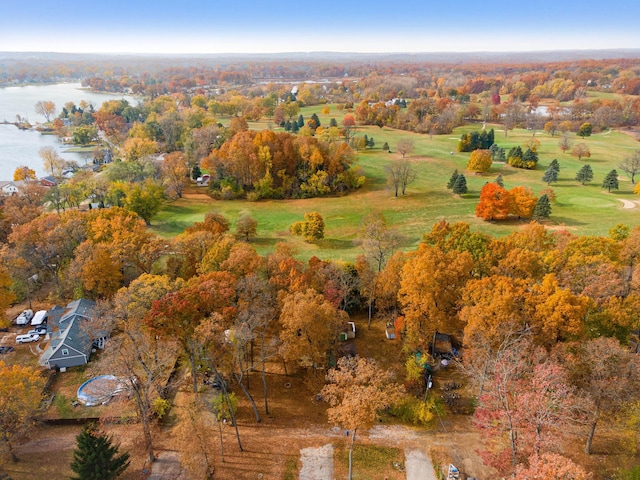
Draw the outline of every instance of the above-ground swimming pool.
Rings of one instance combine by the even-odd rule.
[[[77,397],[79,402],[87,406],[93,406],[107,403],[112,397],[119,394],[127,388],[124,380],[113,375],[101,375],[90,379],[85,382],[78,388]]]

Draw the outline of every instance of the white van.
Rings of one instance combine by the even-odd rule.
[[[31,321],[31,326],[37,326],[47,322],[48,318],[48,311],[46,310],[41,310],[36,312]]]
[[[37,334],[25,334],[21,335],[17,335],[16,338],[16,343],[28,343],[38,341],[41,337]]]

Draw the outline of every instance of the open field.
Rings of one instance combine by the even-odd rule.
[[[592,157],[586,160],[594,171],[594,180],[583,187],[573,178],[584,162],[558,149],[559,138],[538,131],[535,137],[540,141],[538,169],[532,171],[517,169],[505,164],[494,164],[488,174],[476,175],[465,170],[469,154],[456,152],[457,141],[462,133],[478,130],[482,125],[470,125],[456,129],[451,135],[429,136],[373,126],[359,127],[357,134],[375,138],[375,148],[359,152],[359,163],[367,178],[366,186],[348,196],[290,200],[269,200],[250,202],[245,200],[217,201],[206,197],[204,188],[191,190],[185,198],[166,205],[152,221],[152,229],[161,236],[168,238],[175,236],[210,211],[221,213],[231,221],[233,228],[240,213],[247,212],[258,220],[258,238],[252,243],[261,254],[270,251],[275,243],[284,241],[296,244],[301,257],[319,256],[328,259],[353,260],[360,252],[357,244],[362,218],[374,210],[382,212],[390,226],[397,229],[404,238],[402,249],[414,249],[434,223],[443,219],[451,223],[462,221],[470,224],[472,229],[498,236],[506,235],[526,222],[514,218],[500,222],[486,222],[476,218],[474,213],[481,187],[501,173],[507,189],[522,185],[531,187],[536,194],[549,187],[540,179],[553,158],[558,159],[561,168],[559,181],[551,186],[557,196],[550,219],[545,224],[551,229],[565,229],[577,235],[607,235],[610,228],[620,223],[632,226],[640,222],[640,207],[630,208],[629,201],[640,200],[633,192],[633,185],[619,168],[620,190],[609,193],[600,187],[605,175],[640,146],[631,136],[614,131],[595,134],[584,139],[571,134],[571,142],[588,144]],[[408,187],[407,194],[396,198],[386,184],[385,166],[402,156],[395,152],[395,146],[402,137],[413,138],[416,150],[406,157],[415,162],[416,180]],[[316,245],[307,244],[287,231],[293,222],[303,219],[304,212],[318,211],[325,219],[325,240]],[[511,130],[507,136],[495,125],[496,144],[506,149],[523,144],[531,138],[531,132],[523,129]],[[446,184],[454,169],[466,174],[469,192],[459,198],[446,189]],[[334,110],[330,115],[319,115],[323,125],[327,125],[331,116],[341,121],[343,113]],[[383,152],[381,148],[387,141],[393,153]],[[266,128],[266,122],[254,123],[251,128]],[[303,110],[306,119],[314,110]],[[627,200],[627,208],[623,208],[623,200]]]

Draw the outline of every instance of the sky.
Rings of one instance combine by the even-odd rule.
[[[269,53],[322,51],[376,53],[399,52],[450,52],[570,50],[628,48],[640,48],[640,28],[636,25],[640,14],[640,0],[614,0],[591,2],[584,0],[534,0],[512,2],[491,0],[458,0],[454,2],[426,0],[313,1],[227,0],[188,0],[163,2],[159,0],[32,0],[26,1],[0,0],[0,51],[31,51],[93,53],[197,53]]]

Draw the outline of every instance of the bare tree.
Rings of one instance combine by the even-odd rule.
[[[50,146],[41,147],[38,153],[43,162],[44,168],[54,177],[59,179],[62,175],[62,171],[64,167],[65,163],[64,159],[58,154],[54,147]]]
[[[46,122],[50,122],[52,117],[55,115],[56,108],[54,102],[50,101],[38,101],[35,105],[35,112],[45,117]]]
[[[415,148],[415,144],[413,140],[409,138],[401,138],[397,143],[396,147],[399,153],[401,153],[403,158],[408,154],[412,153]]]
[[[571,155],[578,158],[579,161],[583,158],[587,158],[591,157],[591,153],[589,148],[586,144],[582,143],[577,143],[574,147],[571,152]]]
[[[559,140],[558,145],[561,151],[565,153],[572,148],[572,143],[567,132],[564,132],[562,138]]]
[[[632,184],[635,184],[635,176],[640,170],[640,150],[636,150],[630,157],[626,157],[618,166],[621,170],[625,172],[630,178]]]
[[[415,180],[416,174],[413,164],[407,160],[395,160],[385,168],[388,174],[388,183],[394,188],[395,196],[398,196],[399,191],[405,196],[407,186]]]
[[[363,219],[362,226],[362,234],[363,238],[362,247],[366,256],[375,263],[377,272],[381,272],[385,265],[387,260],[399,246],[399,237],[396,231],[389,228],[383,215],[378,212],[372,212]]]

